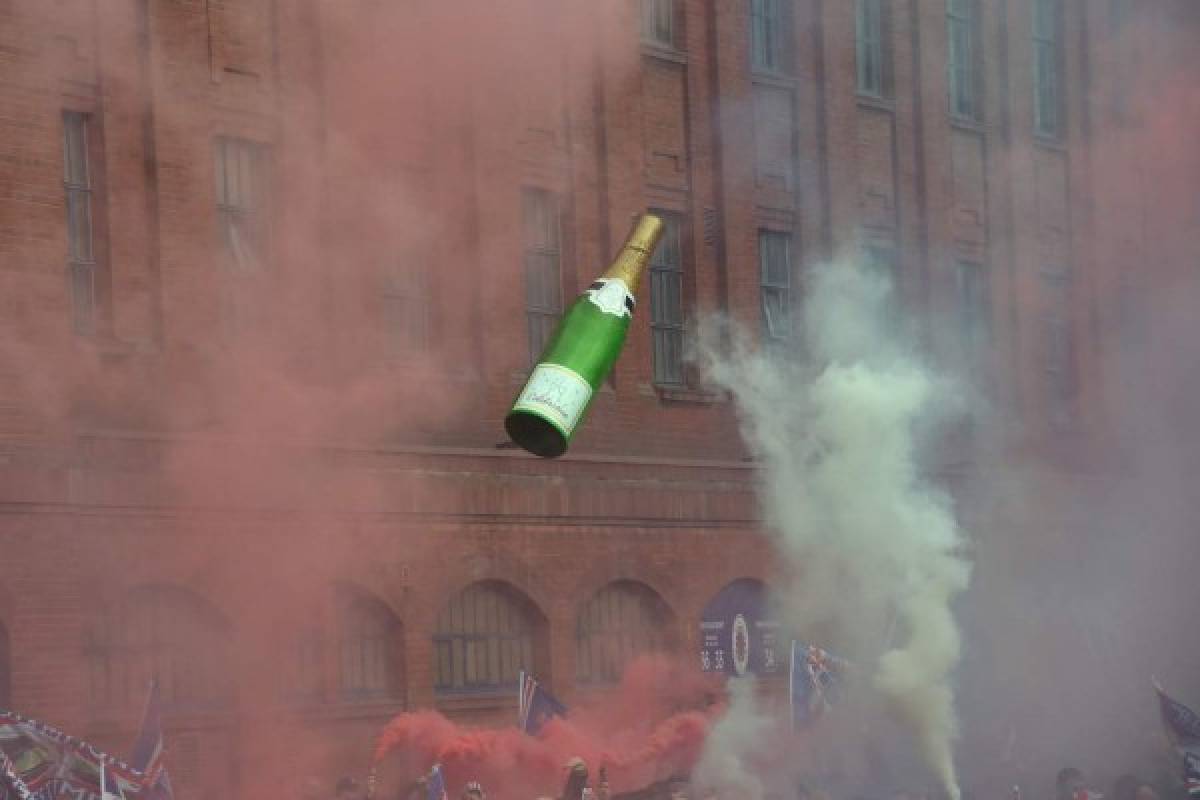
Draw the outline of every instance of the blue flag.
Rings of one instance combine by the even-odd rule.
[[[165,765],[165,756],[161,719],[161,710],[157,680],[153,680],[150,686],[140,731],[133,748],[131,764],[145,775],[146,785],[145,797],[149,800],[173,800],[173,792]]]
[[[829,707],[839,699],[841,678],[847,662],[833,656],[821,648],[792,640],[789,689],[794,729],[805,728],[821,717]]]
[[[432,769],[426,781],[426,800],[447,800],[447,795],[444,778],[440,764],[436,764]]]
[[[1200,716],[1183,704],[1169,697],[1156,683],[1155,688],[1159,699],[1160,711],[1167,736],[1183,757],[1183,780],[1189,797],[1200,800]]]
[[[519,690],[518,727],[527,734],[536,736],[546,721],[552,717],[566,715],[567,708],[541,686],[528,674],[522,671],[519,681]]]

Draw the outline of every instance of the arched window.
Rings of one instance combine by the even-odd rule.
[[[342,700],[395,699],[403,695],[402,650],[402,633],[400,621],[383,603],[367,594],[347,587],[339,587],[336,593],[337,613],[339,695]]]
[[[542,615],[529,600],[507,584],[496,582],[481,582],[469,586],[450,601],[440,614],[433,639],[435,688],[440,692],[505,690],[515,687],[521,670],[535,671],[538,662],[539,634],[544,626]]]
[[[230,661],[230,632],[228,624],[215,609],[191,593],[173,587],[151,587],[132,592],[119,606],[103,616],[92,633],[88,648],[93,704],[105,707],[137,707],[144,702],[149,681],[157,678],[162,702],[172,710],[223,710],[231,707],[233,700]]]
[[[11,653],[9,635],[6,627],[0,622],[0,709],[11,709],[12,705],[11,686]]]
[[[643,584],[631,581],[618,581],[603,587],[583,606],[578,617],[576,672],[578,682],[609,683],[618,681],[629,662],[639,655],[668,649],[671,643],[670,611],[659,595]]]

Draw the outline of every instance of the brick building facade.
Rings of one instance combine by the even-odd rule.
[[[1121,176],[1094,163],[1119,94],[1117,42],[1125,4],[1069,0],[902,2],[895,0],[655,0],[605,3],[517,1],[464,16],[443,4],[313,0],[13,0],[0,4],[0,543],[0,702],[121,751],[133,734],[147,676],[163,678],[180,798],[251,786],[248,764],[278,743],[267,732],[287,723],[340,742],[316,770],[363,768],[377,726],[402,708],[437,707],[460,719],[500,724],[513,714],[515,668],[533,668],[568,704],[610,681],[630,654],[652,648],[695,653],[703,608],[736,580],[764,587],[779,577],[757,522],[754,474],[726,400],[705,388],[682,357],[689,321],[698,310],[725,309],[770,340],[795,341],[805,270],[832,257],[859,257],[891,272],[938,356],[970,366],[1019,443],[1066,469],[1097,454],[1108,415],[1101,358],[1118,294],[1120,256],[1098,243],[1130,229],[1127,209],[1102,201],[1096,188]],[[544,463],[501,446],[501,420],[552,320],[616,250],[633,213],[648,206],[666,214],[671,227],[622,359],[568,458]],[[947,468],[970,473],[969,448]]]

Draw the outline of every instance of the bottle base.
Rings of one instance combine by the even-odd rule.
[[[567,451],[567,440],[559,430],[550,423],[537,415],[521,411],[509,412],[505,419],[505,429],[512,441],[530,453],[545,458],[557,458]]]

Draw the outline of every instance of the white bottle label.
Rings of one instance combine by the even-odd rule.
[[[566,435],[570,435],[587,405],[593,390],[586,380],[572,370],[557,364],[539,364],[534,370],[528,382],[514,404],[514,410],[530,411],[543,415],[559,427]]]

